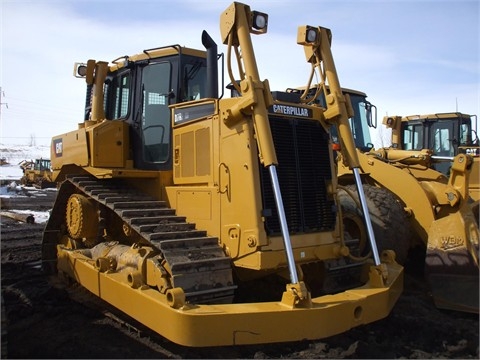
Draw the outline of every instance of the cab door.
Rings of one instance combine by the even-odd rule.
[[[159,63],[152,63],[142,68],[141,85],[141,113],[140,124],[138,124],[141,144],[136,150],[136,158],[138,165],[135,167],[146,169],[167,169],[171,164],[170,148],[171,140],[171,131],[170,110],[169,108],[170,100],[173,96],[171,84],[171,62],[163,62]]]

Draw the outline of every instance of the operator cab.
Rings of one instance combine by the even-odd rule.
[[[374,146],[371,139],[369,128],[377,128],[377,114],[375,105],[374,105],[366,99],[366,94],[358,91],[347,89],[343,89],[344,94],[348,94],[349,95],[354,114],[349,120],[350,126],[356,147],[361,151],[366,152],[370,151]],[[333,133],[336,135],[336,128]]]
[[[75,76],[87,78],[87,94],[85,110],[85,120],[98,120],[124,121],[129,124],[130,154],[136,169],[147,170],[172,170],[172,126],[170,105],[185,102],[218,97],[218,58],[216,45],[204,30],[202,39],[206,52],[174,45],[145,50],[139,55],[118,57],[109,65],[91,60],[86,64],[76,64]],[[94,89],[94,77],[102,77],[102,73],[97,67],[103,64],[106,68],[101,91]]]
[[[36,159],[35,161],[34,170],[44,171],[46,170],[50,170],[51,168],[51,163],[49,159],[44,159],[40,158],[42,159]]]
[[[171,146],[171,117],[169,105],[181,102],[201,99],[206,97],[206,58],[189,54],[188,50],[173,46],[177,53],[172,55],[163,55],[160,50],[149,52],[153,56],[147,60],[131,62],[126,66],[108,74],[105,83],[105,115],[108,120],[123,120],[130,124],[130,140],[132,149],[142,149],[133,153],[135,168],[140,169],[163,170],[170,169],[172,165]]]
[[[341,88],[344,95],[349,95],[354,114],[354,116],[348,119],[356,147],[363,152],[369,152],[374,146],[371,140],[369,128],[376,128],[377,124],[377,116],[376,107],[366,99],[367,95],[362,92],[345,88]],[[332,142],[338,147],[340,143],[336,126],[332,126],[331,129]],[[323,92],[313,102],[326,109],[327,107]],[[288,88],[286,93],[302,94],[304,90],[300,88]],[[315,95],[316,87],[309,88],[308,97]]]
[[[478,156],[478,139],[475,131],[472,127],[472,117],[468,115],[456,113],[439,114],[420,116],[407,116],[401,123],[401,145],[403,150],[412,150],[431,149],[434,156],[445,157],[453,157],[460,153],[466,153],[474,156]],[[448,162],[437,162],[432,165],[434,169],[447,175],[451,164]]]

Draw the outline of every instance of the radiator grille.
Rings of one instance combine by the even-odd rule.
[[[331,178],[331,173],[328,146],[328,134],[318,122],[304,119],[288,119],[270,116],[270,125],[279,164],[277,171],[289,232],[293,234],[334,230],[336,218],[335,204],[332,198],[327,196],[327,183]],[[266,232],[270,235],[282,234],[270,177],[268,169],[261,166],[261,178]]]

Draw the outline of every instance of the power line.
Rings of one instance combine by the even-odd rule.
[[[32,137],[30,136],[0,136],[0,139],[29,139]],[[49,136],[35,136],[35,138],[42,139],[50,139],[53,137]]]

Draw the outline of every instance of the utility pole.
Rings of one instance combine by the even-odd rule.
[[[8,103],[4,102],[2,102],[2,98],[5,97],[5,94],[3,90],[2,91],[2,87],[0,87],[0,120],[1,118],[1,110],[3,105],[5,105],[8,110]]]

